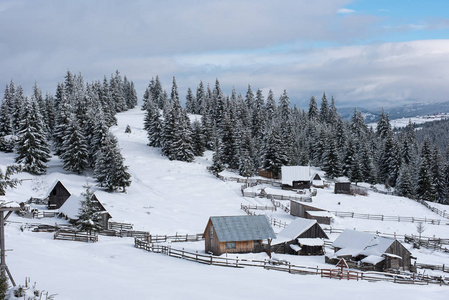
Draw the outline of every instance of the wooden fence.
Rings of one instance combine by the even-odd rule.
[[[236,258],[231,258],[190,252],[183,250],[175,249],[169,246],[154,244],[135,238],[135,247],[150,252],[163,254],[169,256],[204,264],[237,268],[250,267],[257,267],[272,270],[287,272],[293,274],[316,275],[322,274],[323,270],[329,270],[316,267],[294,265],[289,262],[273,260],[256,260]],[[381,281],[388,281],[400,283],[423,284],[433,283],[443,285],[449,284],[443,277],[417,276],[414,274],[396,274],[376,272],[351,271],[351,279],[355,277],[359,280]]]
[[[265,184],[269,184],[273,186],[280,187],[282,184],[280,180],[270,179],[258,179],[250,178],[252,179],[247,178],[231,177],[226,177],[219,174],[220,175],[217,175],[218,178],[224,181],[235,181],[235,182],[248,184],[254,186],[254,185]]]
[[[98,242],[98,234],[95,232],[91,233],[83,232],[72,232],[60,231],[56,231],[54,235],[54,239],[57,240],[69,240],[73,241],[90,242]]]
[[[332,213],[336,216],[345,217],[373,220],[384,221],[405,222],[420,223],[424,223],[436,225],[449,225],[449,221],[442,220],[438,219],[434,219],[414,217],[394,216],[389,216],[373,214],[364,214],[351,212],[331,211],[329,212]]]
[[[442,242],[447,242],[447,240],[443,239],[431,239],[433,238],[426,239],[420,238],[416,236],[411,236],[405,235],[404,238],[404,242],[409,243],[414,245],[414,247],[422,247],[436,251],[440,251],[444,252],[449,253],[449,249],[447,247],[443,247]]]
[[[287,206],[286,206],[280,202],[279,201],[275,201],[273,197],[271,197],[271,201],[274,206],[274,207],[278,207],[280,208],[287,213],[290,213],[290,208]]]
[[[109,221],[108,224],[108,228],[109,230],[126,231],[132,231],[133,229],[133,224],[127,223],[122,223]]]
[[[242,195],[245,197],[253,198],[257,197],[261,197],[270,199],[279,200],[292,200],[302,202],[312,202],[312,198],[310,197],[305,196],[287,195],[281,195],[271,194],[260,192],[259,193],[255,192],[246,191],[242,190]]]
[[[426,269],[437,270],[442,271],[446,273],[449,273],[449,267],[444,264],[440,265],[425,264],[421,263],[416,263],[416,267],[422,269]]]

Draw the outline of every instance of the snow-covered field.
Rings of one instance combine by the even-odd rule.
[[[449,114],[447,113],[443,113],[441,114],[432,115],[426,116],[420,116],[407,118],[403,118],[391,120],[390,119],[390,123],[393,128],[401,128],[406,127],[409,123],[410,122],[419,125],[429,122],[432,122],[447,119],[449,118]],[[377,126],[377,123],[368,123],[370,124],[366,124],[371,127],[375,130]]]
[[[62,219],[52,218],[38,220],[24,219],[12,214],[6,227],[6,248],[14,251],[7,251],[7,263],[17,283],[21,283],[28,277],[37,282],[37,288],[58,294],[55,299],[269,299],[277,298],[354,299],[387,299],[400,297],[410,299],[446,299],[449,295],[448,287],[402,285],[384,282],[346,281],[322,279],[318,276],[304,276],[253,268],[236,269],[204,265],[143,251],[134,247],[133,238],[119,238],[100,236],[97,244],[54,240],[51,233],[36,233],[19,229],[23,223],[64,223]],[[160,155],[159,149],[148,147],[146,134],[143,130],[143,113],[138,108],[118,115],[119,126],[112,128],[112,132],[117,136],[132,177],[132,183],[126,194],[118,193],[111,194],[97,189],[96,194],[115,221],[133,223],[136,230],[144,230],[156,234],[191,234],[202,233],[210,216],[219,215],[243,215],[240,204],[264,205],[270,203],[264,198],[242,198],[239,183],[220,181],[205,170],[211,162],[211,152],[191,163],[170,161]],[[404,198],[371,193],[367,196],[334,195],[330,189],[320,189],[312,204],[325,209],[363,213],[423,217],[435,219],[442,218],[417,203]],[[10,200],[21,202],[33,197],[44,197],[55,180],[61,180],[72,194],[80,194],[87,179],[93,185],[91,174],[80,176],[63,171],[59,160],[54,156],[47,175],[37,177],[24,173],[15,176],[26,180],[16,189],[6,191]],[[416,224],[408,223],[336,218],[333,227],[378,231],[387,233],[416,234]],[[422,249],[413,251],[419,262],[449,264],[449,255]],[[278,258],[289,260],[296,264],[315,266],[324,264],[324,257],[303,257],[279,255]],[[426,225],[425,235],[449,238],[449,226]],[[173,244],[173,247],[202,252],[203,242]],[[279,210],[267,214],[288,222],[294,218]],[[13,155],[0,153],[0,165],[13,164]],[[247,257],[263,258],[264,254],[248,254]],[[128,124],[133,132],[128,134],[124,132]]]

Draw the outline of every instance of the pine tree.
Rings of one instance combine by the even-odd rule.
[[[95,197],[93,192],[91,191],[91,187],[88,183],[84,186],[85,190],[82,194],[83,200],[81,200],[80,206],[78,214],[77,228],[81,231],[85,231],[89,233],[93,231],[99,231],[103,229],[102,222],[102,213],[99,208],[98,203]]]
[[[415,196],[414,181],[411,174],[410,169],[408,165],[404,163],[401,167],[399,175],[397,180],[397,184],[395,189],[396,193],[400,196],[408,197],[413,199]]]
[[[329,114],[330,114],[329,110],[329,106],[327,98],[325,94],[326,93],[323,93],[319,115],[320,121],[323,123],[327,123],[329,119]]]
[[[197,111],[196,106],[196,100],[191,89],[189,88],[188,88],[186,96],[186,112],[192,114],[196,114]]]
[[[205,113],[206,107],[206,95],[202,81],[200,81],[196,91],[196,101],[195,114],[199,114],[203,115]]]
[[[430,143],[428,138],[426,138],[423,144],[421,152],[421,162],[418,174],[417,188],[416,193],[418,198],[422,200],[430,201],[434,201],[436,198],[436,194],[435,187],[433,183],[432,168],[431,156]]]
[[[69,115],[69,122],[65,132],[65,137],[63,142],[60,156],[64,163],[63,168],[66,170],[74,172],[80,174],[87,168],[89,164],[88,159],[88,151],[87,142],[85,138],[85,133],[79,125],[78,121],[74,114]]]
[[[263,167],[267,172],[272,172],[274,178],[278,178],[280,174],[282,165],[288,165],[288,158],[284,150],[280,134],[278,125],[274,125],[268,133],[263,151],[264,156]]]
[[[334,139],[331,135],[327,137],[328,142],[326,144],[325,149],[323,155],[323,164],[322,168],[325,172],[326,177],[333,179],[333,178],[338,177],[341,175],[341,169],[340,160],[338,155],[338,151],[335,144]]]
[[[192,134],[193,152],[195,156],[201,156],[204,154],[205,148],[205,140],[202,127],[200,122],[196,120],[192,124]]]
[[[33,174],[45,174],[47,167],[46,163],[49,162],[50,154],[50,147],[47,141],[38,107],[36,103],[25,98],[25,105],[21,117],[21,121],[19,131],[19,138],[17,142],[16,149],[17,155],[15,159],[16,163],[23,165],[23,170]]]
[[[381,139],[385,139],[390,134],[391,130],[391,125],[390,123],[388,114],[385,114],[384,110],[382,107],[382,111],[379,119],[377,123],[376,131],[377,137],[378,135]]]
[[[314,121],[312,120],[317,120],[319,116],[319,114],[316,101],[314,97],[312,96],[309,103],[309,109],[308,114],[309,120]]]
[[[222,146],[220,140],[217,138],[215,142],[215,151],[213,155],[212,164],[208,169],[210,171],[216,176],[225,169],[225,167],[222,160]]]
[[[127,171],[128,167],[124,166],[124,159],[119,150],[116,138],[111,134],[104,139],[101,149],[98,152],[93,175],[101,187],[106,187],[110,191],[118,190],[120,187],[124,193],[126,187],[130,186],[131,182],[130,180],[131,176]]]
[[[6,188],[15,188],[20,182],[19,180],[15,178],[11,178],[11,176],[22,171],[22,169],[20,165],[8,165],[4,173],[2,169],[0,169],[0,195],[5,195],[6,193]]]
[[[144,128],[147,132],[147,134],[149,141],[149,146],[156,147],[161,147],[162,143],[162,123],[159,110],[157,106],[154,102],[150,100],[147,104],[145,117],[144,122]]]

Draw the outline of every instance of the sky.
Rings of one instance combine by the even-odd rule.
[[[102,79],[118,70],[134,83],[140,99],[152,77],[159,76],[165,89],[169,92],[175,75],[181,97],[185,96],[188,87],[195,90],[200,81],[213,87],[217,77],[224,92],[229,94],[233,88],[244,96],[249,84],[254,92],[260,88],[266,95],[271,88],[278,98],[285,88],[293,104],[306,109],[311,95],[320,99],[323,93],[334,96],[337,107],[385,107],[415,102],[448,101],[449,61],[449,1],[388,0],[229,0],[225,1],[203,0],[180,1],[56,0],[0,0],[0,84],[4,86],[12,80],[29,94],[35,81],[44,93],[54,94],[58,82],[62,81],[66,72],[81,73],[87,82]]]

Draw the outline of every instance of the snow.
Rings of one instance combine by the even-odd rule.
[[[311,246],[322,246],[324,245],[324,241],[322,239],[318,238],[298,238],[297,240],[300,245]]]
[[[301,218],[297,218],[293,221],[277,235],[276,239],[272,240],[271,245],[275,245],[294,240],[296,238],[313,226],[318,221],[314,220],[307,219]]]
[[[294,181],[310,181],[311,177],[310,176],[310,167],[308,166],[283,166],[281,167],[282,179],[282,184],[292,185],[293,180]]]
[[[385,282],[350,281],[322,279],[316,275],[304,276],[265,270],[261,268],[245,268],[239,269],[209,266],[145,251],[134,247],[134,239],[99,236],[99,243],[88,243],[54,240],[52,233],[39,233],[20,228],[28,223],[44,223],[52,225],[67,222],[59,218],[25,219],[13,214],[9,217],[5,231],[5,241],[7,252],[6,262],[17,283],[23,283],[25,277],[31,277],[31,282],[37,282],[37,288],[53,294],[57,293],[56,300],[97,299],[258,299],[290,298],[296,291],[301,290],[301,297],[317,299],[344,299],[348,298],[371,300],[398,297],[412,299],[447,299],[448,293],[447,287],[402,285]],[[272,205],[267,198],[245,198],[241,196],[241,184],[234,182],[223,182],[207,172],[206,167],[211,164],[212,151],[207,152],[192,163],[170,161],[161,155],[159,149],[148,147],[146,134],[143,130],[143,112],[139,108],[118,114],[118,126],[112,127],[112,132],[117,136],[121,150],[132,177],[132,183],[125,193],[108,193],[96,187],[91,188],[107,211],[114,216],[114,221],[132,223],[135,229],[149,231],[153,234],[194,234],[203,232],[210,216],[246,214],[239,208],[241,203],[255,205]],[[368,196],[333,195],[333,187],[319,189],[311,204],[329,210],[436,218],[440,217],[419,204],[409,199],[370,192]],[[90,173],[78,175],[63,170],[61,160],[52,156],[47,175],[35,176],[24,172],[12,177],[20,179],[28,179],[15,189],[8,189],[6,193],[8,201],[21,202],[33,197],[43,198],[54,181],[59,179],[72,195],[81,195],[87,180],[91,184],[95,183]],[[335,217],[332,227],[404,234],[416,233],[416,224],[401,222],[387,222]],[[449,265],[449,254],[426,249],[412,249],[411,245],[406,245],[418,262]],[[324,256],[305,256],[273,254],[274,259],[290,261],[292,264],[326,268],[332,267],[324,262]],[[442,226],[426,224],[425,236],[449,237],[449,226]],[[193,243],[172,243],[171,247],[204,253],[204,241]],[[258,211],[288,223],[295,219],[282,210],[274,211]],[[0,153],[0,165],[5,166],[14,163],[14,153]],[[265,253],[228,255],[248,259],[268,259]],[[273,194],[294,193],[290,191],[283,191],[270,186]],[[132,131],[128,135],[124,132],[128,123]],[[334,239],[339,235],[333,233],[329,238]],[[275,227],[274,231],[279,232],[281,228]],[[290,201],[282,201],[285,206]]]
[[[71,195],[64,203],[59,209],[59,211],[69,218],[72,219],[78,219],[79,211],[81,207],[81,202],[83,199],[81,196]]]
[[[384,258],[376,255],[370,255],[361,260],[362,263],[366,263],[368,264],[375,265],[379,263],[384,260]]]
[[[439,114],[422,116],[419,116],[407,118],[403,118],[390,120],[390,125],[391,123],[392,128],[401,128],[406,127],[409,123],[410,122],[413,124],[420,125],[428,122],[432,122],[442,120],[449,118],[449,114],[447,113],[443,113]],[[370,123],[366,125],[372,127],[374,131],[377,127],[377,123]]]

